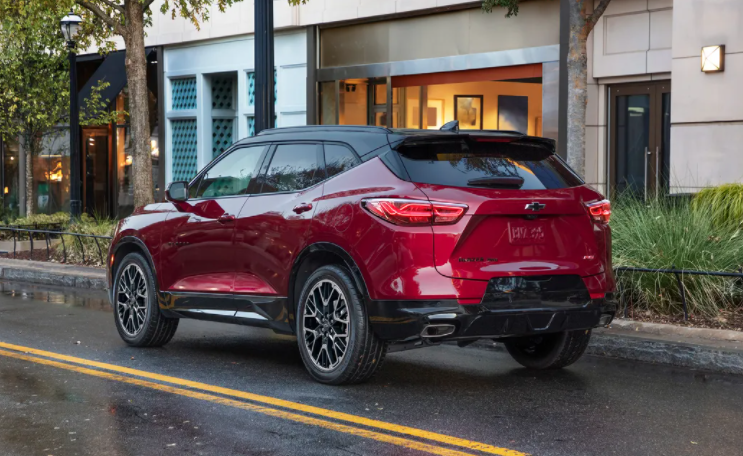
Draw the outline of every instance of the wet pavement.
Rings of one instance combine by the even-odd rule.
[[[574,366],[559,372],[535,373],[522,369],[504,353],[451,345],[391,354],[376,378],[366,384],[349,387],[331,387],[314,383],[304,372],[294,338],[274,335],[268,330],[184,320],[171,344],[159,349],[134,349],[123,345],[114,327],[112,311],[103,293],[44,288],[0,282],[0,343],[37,349],[304,404],[491,445],[503,454],[566,455],[743,455],[743,377],[715,375],[688,370],[586,356]],[[56,365],[43,364],[50,357],[6,349],[0,351],[0,455],[333,455],[338,454],[377,455],[425,454],[413,446],[363,436],[371,428],[353,423],[359,432],[333,428],[339,419],[320,417],[331,425],[317,425],[248,407],[193,396],[194,388],[176,385],[181,392],[145,385],[137,375],[121,374],[119,378],[104,378],[97,367],[85,373],[66,360]],[[429,444],[429,452],[440,454],[489,454],[391,431],[372,430],[398,439]]]

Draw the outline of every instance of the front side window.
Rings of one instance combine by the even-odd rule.
[[[246,194],[249,182],[255,174],[258,163],[267,146],[256,146],[236,149],[224,157],[199,178],[190,188],[190,197],[199,198],[211,198]]]
[[[315,144],[283,144],[277,146],[276,150],[266,173],[260,193],[293,192],[308,188],[322,181],[324,174],[318,160],[319,145]]]
[[[354,153],[346,147],[334,144],[326,144],[324,147],[327,174],[328,178],[352,168],[358,164],[358,161]]]

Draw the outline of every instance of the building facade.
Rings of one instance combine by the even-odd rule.
[[[565,58],[568,29],[565,0],[524,0],[517,17],[505,18],[503,12],[483,13],[478,2],[458,0],[313,0],[296,8],[283,1],[275,1],[276,126],[312,124],[360,124],[435,130],[448,121],[458,119],[462,129],[506,129],[557,139],[561,154],[565,148],[567,80],[559,62]],[[588,39],[588,91],[585,181],[611,196],[626,191],[641,195],[689,193],[704,187],[743,180],[742,156],[737,150],[743,136],[743,3],[739,0],[613,0]],[[253,1],[244,1],[223,12],[215,11],[199,30],[185,20],[155,13],[147,37],[150,76],[153,174],[158,199],[168,182],[188,179],[234,141],[254,134],[254,41]],[[88,212],[117,217],[126,216],[133,208],[126,122],[82,130],[84,206]],[[63,210],[69,205],[69,151],[51,146],[47,156],[33,158],[39,212]],[[108,92],[112,110],[127,108],[122,52],[103,57],[93,53],[80,57],[81,96],[99,79],[114,82]],[[0,146],[5,208],[22,207],[25,175],[22,146],[12,143]],[[702,47],[724,45],[724,71],[702,72]],[[66,135],[62,128],[57,141],[64,144]]]

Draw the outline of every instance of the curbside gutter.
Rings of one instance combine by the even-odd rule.
[[[595,329],[586,354],[682,367],[727,374],[743,374],[743,332],[638,322],[629,320],[616,319],[609,328]],[[23,260],[0,259],[0,279],[38,284],[95,290],[107,290],[106,273],[104,269],[80,266]],[[505,351],[503,344],[482,340],[470,345],[474,348],[499,351]]]

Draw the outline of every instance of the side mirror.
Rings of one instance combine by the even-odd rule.
[[[166,200],[172,202],[184,202],[188,200],[188,182],[182,181],[178,181],[170,183],[166,191],[165,196]]]

